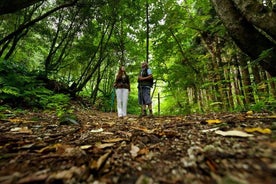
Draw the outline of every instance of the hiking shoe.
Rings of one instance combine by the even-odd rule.
[[[140,115],[139,117],[142,117],[147,116],[146,110],[143,110],[143,111]]]
[[[147,114],[146,110],[143,110],[142,116],[146,116]]]
[[[153,114],[149,114],[148,117],[154,117],[154,115]]]

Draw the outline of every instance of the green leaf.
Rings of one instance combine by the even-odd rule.
[[[17,97],[20,96],[20,90],[18,88],[10,86],[7,86],[3,87],[1,90],[0,88],[1,92],[2,93],[3,93],[15,96]]]

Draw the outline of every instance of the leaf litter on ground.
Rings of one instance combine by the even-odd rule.
[[[140,118],[132,114],[126,119],[119,119],[114,112],[103,113],[92,109],[83,109],[79,107],[75,109],[76,123],[60,124],[59,119],[51,113],[39,112],[35,113],[31,112],[10,116],[0,122],[0,183],[110,183],[195,183],[199,184],[212,183],[224,184],[233,183],[264,183],[271,184],[275,181],[276,161],[275,155],[276,147],[275,135],[276,125],[275,113],[266,114],[248,113],[215,113],[202,115],[194,114],[183,116],[160,116]]]

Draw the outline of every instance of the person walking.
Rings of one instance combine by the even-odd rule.
[[[138,100],[142,110],[142,116],[146,116],[147,114],[147,107],[148,105],[149,115],[152,116],[153,116],[152,107],[152,102],[150,94],[151,88],[153,84],[153,77],[151,69],[148,67],[148,63],[147,62],[143,62],[141,66],[142,68],[138,77]]]
[[[118,117],[121,118],[126,117],[127,115],[127,107],[128,97],[130,90],[130,82],[129,77],[126,72],[124,66],[120,66],[115,81],[114,86],[116,89],[117,108]]]

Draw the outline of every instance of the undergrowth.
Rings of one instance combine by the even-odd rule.
[[[46,88],[46,84],[42,81],[38,79],[38,75],[36,72],[28,70],[28,69],[24,64],[11,61],[7,60],[0,60],[0,103],[2,107],[2,110],[9,107],[14,108],[31,108],[44,109],[55,110],[58,116],[60,116],[68,111],[68,104],[70,100],[69,95],[64,94],[60,93],[56,93]]]

